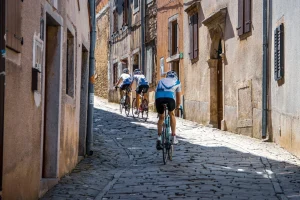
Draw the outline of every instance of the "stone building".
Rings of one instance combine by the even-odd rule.
[[[97,3],[96,15],[97,21],[97,39],[95,53],[96,62],[95,73],[96,77],[95,88],[95,95],[98,96],[108,99],[108,76],[109,54],[109,45],[110,31],[110,27],[109,25],[110,23],[109,0],[99,0],[101,1],[95,3]]]
[[[25,1],[7,0],[0,3],[0,13],[1,17],[0,30],[1,69],[0,92],[0,102],[1,158],[0,167],[2,172],[0,181],[3,199],[37,199],[55,184],[64,175],[72,170],[78,162],[85,154],[85,138],[87,111],[88,66],[90,29],[88,0],[73,1],[43,0],[29,0]]]
[[[172,1],[166,0],[157,1],[157,58],[157,62],[160,69],[156,71],[156,75],[158,78],[158,80],[165,77],[165,73],[171,70],[176,71],[178,75],[182,85],[182,97],[185,90],[185,76],[183,56],[184,47],[184,43],[183,14],[183,0]]]
[[[184,5],[183,25],[184,33],[184,42],[185,100],[184,105],[186,118],[207,125],[224,130],[257,138],[261,138],[262,98],[261,100],[262,90],[262,21],[263,5],[262,1],[242,0],[237,1],[221,0],[211,0],[193,1],[185,0]]]
[[[110,0],[110,32],[111,34],[109,44],[110,44],[109,49],[109,91],[108,100],[114,102],[119,102],[119,92],[116,92],[113,86],[116,83],[124,68],[128,68],[131,73],[136,69],[141,69],[151,84],[148,98],[150,104],[154,105],[154,94],[153,89],[155,86],[155,76],[153,76],[154,71],[156,68],[155,56],[156,52],[156,0],[150,0],[145,1],[137,0],[124,0],[114,1]],[[150,29],[146,31],[145,27]],[[135,92],[133,92],[133,97],[135,96]]]

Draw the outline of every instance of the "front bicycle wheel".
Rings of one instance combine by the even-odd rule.
[[[142,110],[143,108],[142,117],[146,122],[148,118],[148,102],[145,98],[142,102]]]
[[[165,126],[163,129],[162,136],[162,144],[163,150],[162,148],[163,154],[163,162],[165,166],[167,162],[168,151],[167,148],[166,131]]]
[[[139,111],[136,105],[136,98],[134,98],[132,102],[132,114],[134,118],[140,117],[139,116]]]

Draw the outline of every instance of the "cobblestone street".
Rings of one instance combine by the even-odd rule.
[[[175,148],[173,160],[163,166],[162,153],[155,150],[156,137],[156,126],[157,118],[155,113],[150,113],[150,118],[147,122],[120,115],[118,105],[109,103],[96,97],[95,101],[94,128],[94,154],[80,162],[70,174],[61,179],[59,183],[44,196],[43,200],[76,199],[94,199],[98,200],[111,199],[208,199],[242,199],[262,200],[267,199],[300,199],[300,160],[295,157],[275,144],[266,142],[202,126],[196,123],[181,119],[177,121],[179,143]]]

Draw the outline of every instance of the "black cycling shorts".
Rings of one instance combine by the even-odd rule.
[[[147,85],[140,85],[136,90],[137,93],[140,94],[141,94],[142,90],[144,92],[142,93],[147,93],[149,86]]]
[[[174,111],[176,106],[175,104],[175,100],[172,98],[159,98],[155,100],[156,108],[156,109],[159,114],[163,114],[164,113],[164,109],[163,104],[167,104],[168,110],[169,112]]]
[[[130,85],[131,84],[124,84],[119,88],[122,90],[123,90],[127,89]]]

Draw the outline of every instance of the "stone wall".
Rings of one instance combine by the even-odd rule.
[[[96,76],[95,91],[95,95],[98,96],[105,98],[108,98],[108,75],[109,47],[110,27],[109,29],[110,18],[109,13],[109,9],[105,9],[97,19],[97,39],[95,52],[96,64],[95,72]]]

